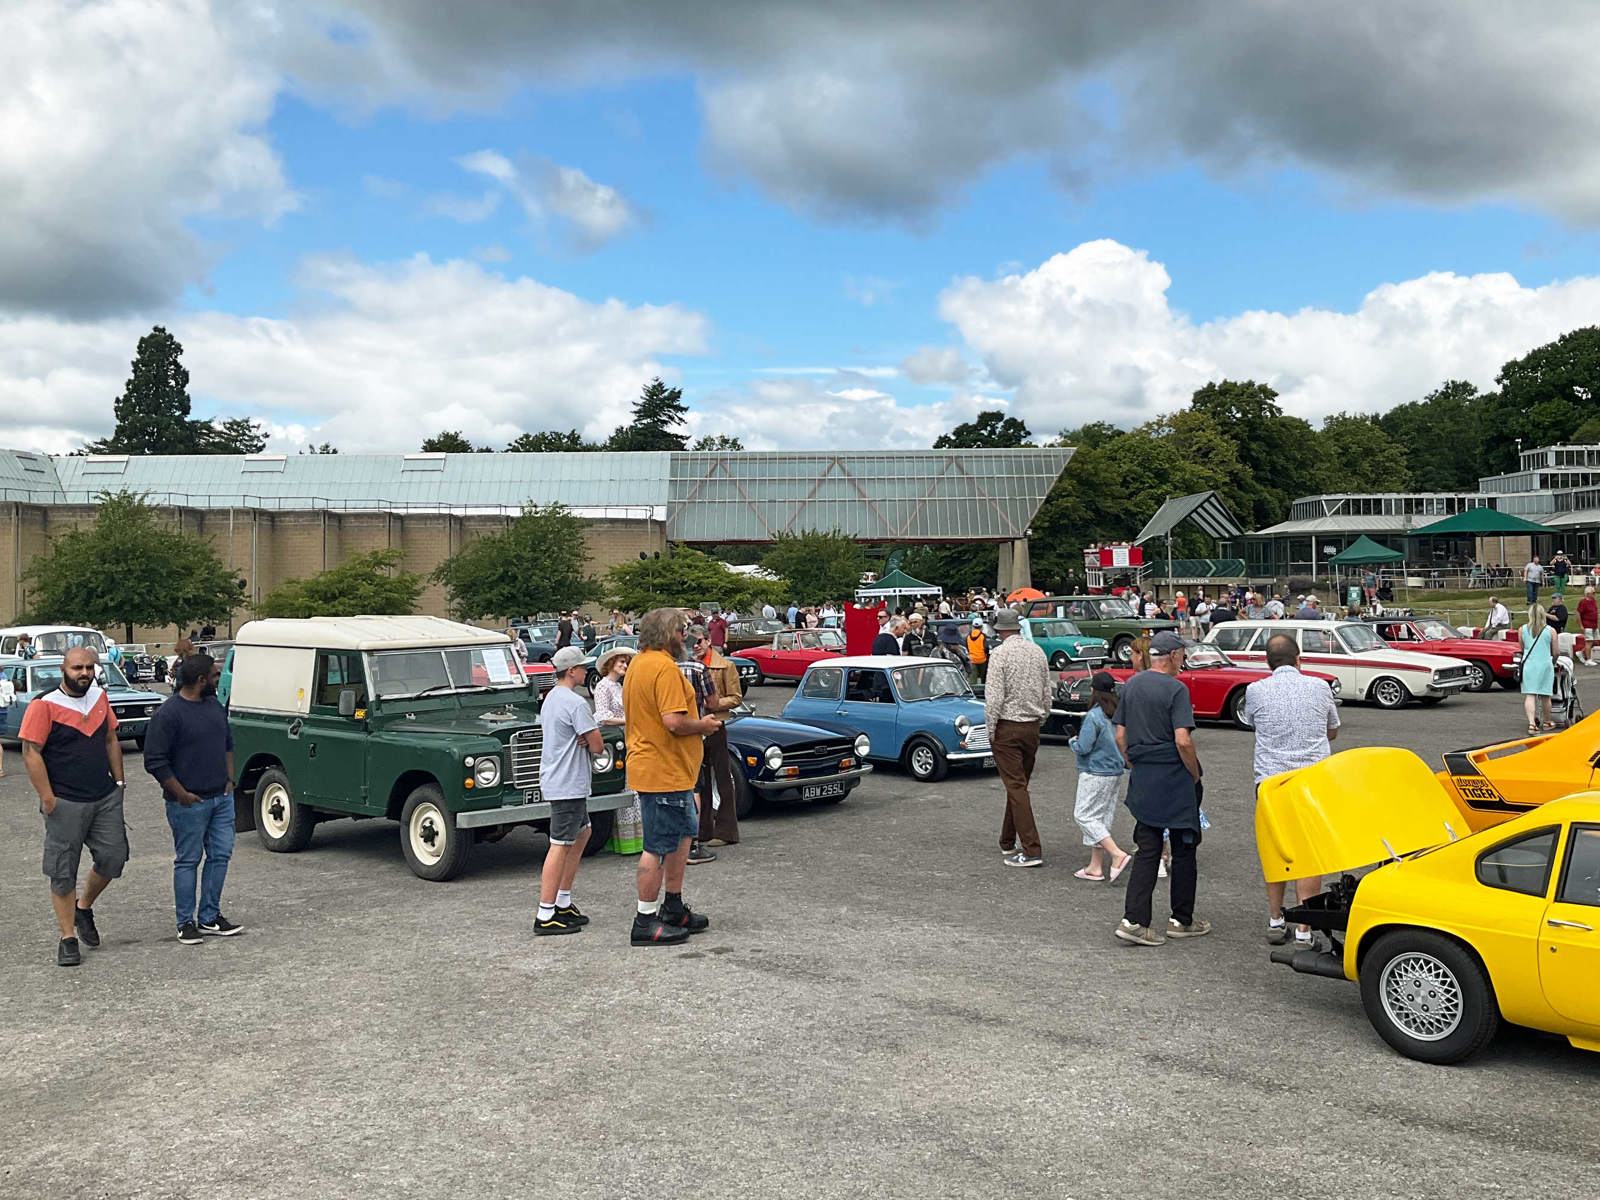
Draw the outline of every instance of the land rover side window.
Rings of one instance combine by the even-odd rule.
[[[1562,902],[1596,907],[1600,907],[1600,826],[1574,826],[1571,832],[1563,879],[1557,899]]]
[[[1548,884],[1558,830],[1546,828],[1494,846],[1478,857],[1476,871],[1478,881],[1487,886],[1530,895],[1544,896]]]
[[[895,703],[887,678],[881,670],[861,668],[853,668],[848,671],[844,698],[848,701],[876,703]]]
[[[837,700],[843,675],[843,668],[831,667],[814,669],[806,678],[800,694],[806,698],[829,700]]]
[[[1257,631],[1253,626],[1232,622],[1228,622],[1216,628],[1211,642],[1225,651],[1237,651],[1245,649],[1250,643]]]
[[[341,693],[347,688],[355,691],[357,708],[364,707],[368,701],[360,655],[355,652],[324,652],[318,655],[315,703],[319,707],[338,708]]]

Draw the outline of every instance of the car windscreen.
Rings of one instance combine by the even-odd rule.
[[[1211,643],[1197,643],[1186,650],[1184,657],[1184,669],[1208,669],[1234,666],[1225,653]]]
[[[75,629],[35,633],[32,638],[33,648],[38,655],[65,655],[68,650],[83,646],[90,647],[103,657],[107,649],[104,636],[93,630]],[[15,653],[15,636],[7,636],[4,653]]]
[[[51,664],[43,666],[37,666],[32,669],[32,690],[38,694],[59,687],[62,677],[61,665]],[[97,681],[105,688],[117,687],[126,689],[130,686],[124,674],[116,664],[108,662],[97,663]]]
[[[1433,641],[1456,640],[1462,636],[1457,629],[1440,619],[1433,618],[1415,621],[1415,626],[1421,634],[1424,640]]]
[[[1098,615],[1104,619],[1134,618],[1138,615],[1129,603],[1119,598],[1106,598],[1096,601],[1099,611]]]
[[[1371,626],[1357,624],[1345,624],[1337,627],[1337,636],[1349,652],[1356,653],[1377,650],[1386,650],[1392,648],[1377,633]]]
[[[965,673],[953,664],[931,663],[898,669],[892,672],[898,694],[902,701],[915,701],[933,699],[945,696],[972,696],[972,692]]]
[[[509,644],[490,644],[475,646],[382,651],[370,654],[369,673],[379,698],[407,697],[455,692],[527,689],[526,679]]]

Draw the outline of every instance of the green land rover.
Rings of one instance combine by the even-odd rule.
[[[517,824],[548,829],[549,806],[540,795],[541,730],[538,719],[539,692],[528,683],[507,635],[421,615],[257,620],[242,626],[234,645],[229,706],[239,776],[237,802],[241,829],[255,828],[268,850],[288,853],[306,848],[317,822],[343,817],[398,820],[401,846],[410,869],[424,880],[448,880],[462,873],[475,841],[497,840]],[[615,813],[632,799],[625,789],[621,731],[602,730],[607,746],[594,761],[591,851],[609,839]]]

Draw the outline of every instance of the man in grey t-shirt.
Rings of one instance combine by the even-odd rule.
[[[589,919],[573,904],[571,892],[591,832],[587,809],[592,777],[592,757],[604,749],[589,703],[575,691],[587,674],[584,651],[570,644],[558,650],[551,661],[556,673],[556,685],[544,696],[540,711],[543,739],[540,772],[541,797],[550,804],[549,847],[541,873],[540,902],[535,924],[536,935],[579,933]]]

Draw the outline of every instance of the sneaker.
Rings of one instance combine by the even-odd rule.
[[[1187,925],[1180,923],[1174,918],[1169,918],[1167,930],[1167,936],[1171,938],[1187,938],[1204,936],[1210,933],[1212,929],[1211,923],[1207,920],[1195,917]]]
[[[1294,941],[1297,948],[1308,949],[1314,947],[1314,934],[1312,930],[1308,929],[1296,929],[1294,933]]]
[[[659,913],[661,923],[686,930],[691,934],[705,931],[710,925],[709,917],[694,912],[687,905],[669,906],[664,903]]]
[[[1010,867],[1029,868],[1042,867],[1044,861],[1041,857],[1028,855],[1025,851],[1019,850],[1003,858],[1003,864]]]
[[[74,966],[82,964],[78,938],[60,938],[57,951],[57,966]]]
[[[233,936],[243,931],[242,925],[231,922],[219,913],[216,919],[211,922],[203,922],[198,925],[199,930],[203,935],[220,936]]]
[[[1145,946],[1158,946],[1164,944],[1166,938],[1146,925],[1134,925],[1124,917],[1114,931],[1114,935],[1119,939],[1129,944]]]
[[[101,941],[91,909],[76,908],[75,913],[75,927],[78,938],[83,944],[91,948],[96,948],[100,945]]]
[[[535,935],[542,936],[573,934],[580,933],[583,925],[564,920],[559,911],[548,919],[535,919],[534,928]]]
[[[586,915],[574,904],[555,908],[555,916],[567,924],[581,927],[589,924],[590,918]]]
[[[1289,928],[1286,923],[1273,923],[1269,920],[1266,937],[1267,942],[1272,945],[1283,945],[1288,940]]]
[[[198,925],[192,920],[180,926],[177,935],[177,939],[181,944],[192,945],[200,944],[203,939]]]
[[[714,852],[704,847],[699,841],[692,842],[687,862],[692,865],[697,865],[711,862],[716,860],[717,856]]]
[[[1162,859],[1159,864],[1158,869],[1158,878],[1169,878],[1168,866],[1166,860]]]
[[[635,946],[680,944],[688,939],[690,931],[686,928],[665,923],[657,915],[641,914],[636,914],[631,930],[630,943]]]

